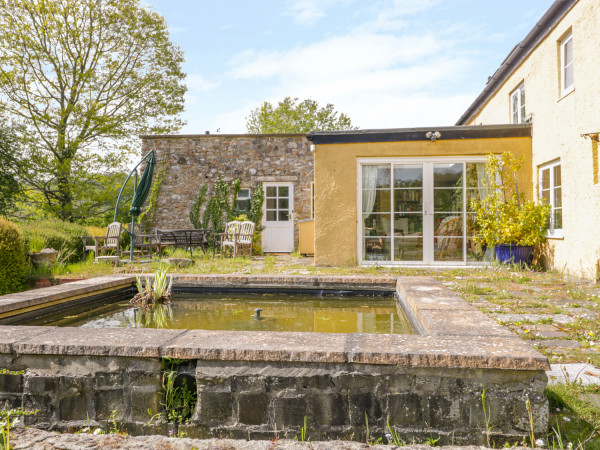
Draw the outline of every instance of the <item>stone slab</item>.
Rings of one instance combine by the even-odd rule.
[[[111,328],[104,328],[98,329],[61,327],[63,328],[52,328],[49,332],[38,334],[32,337],[21,340],[13,344],[13,350],[19,354],[44,354],[67,355],[108,356],[161,357],[160,348],[175,338],[186,333],[186,330],[137,329]],[[37,329],[42,327],[24,327],[19,327],[25,329],[33,328]]]
[[[88,294],[93,294],[97,291],[105,289],[122,287],[135,283],[135,276],[127,275],[111,275],[82,280],[59,285],[0,296],[0,313],[8,312],[28,307],[41,305],[45,303],[77,296]]]
[[[218,360],[269,361],[335,362],[341,363],[346,362],[346,334],[314,333],[232,331],[192,330],[179,337],[163,348],[163,356],[172,358]]]
[[[550,384],[573,382],[577,381],[584,385],[595,385],[600,384],[600,369],[595,367],[592,365],[584,363],[576,364],[552,364],[550,369],[546,373]]]
[[[418,314],[429,334],[440,336],[485,336],[514,337],[515,335],[511,330],[497,323],[478,311],[471,312],[459,311],[450,312],[442,310],[419,310]]]
[[[14,345],[22,340],[34,337],[50,332],[56,329],[56,327],[32,326],[25,327],[23,326],[0,326],[0,353],[4,353],[9,354],[14,352]]]

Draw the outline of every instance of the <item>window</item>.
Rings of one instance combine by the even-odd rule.
[[[560,44],[561,64],[560,63],[561,71],[560,79],[561,81],[561,97],[574,90],[574,79],[573,56],[573,42],[572,35],[570,32],[566,37],[561,40]]]
[[[246,212],[250,211],[251,189],[247,188],[243,188],[238,192],[237,199],[237,211]]]
[[[525,97],[524,83],[521,83],[510,95],[511,124],[521,124],[526,122]]]
[[[549,224],[548,237],[562,237],[562,231],[563,227],[562,220],[562,200],[561,177],[561,167],[560,160],[540,167],[539,178],[539,188],[540,198],[543,199],[551,205],[551,212],[549,220]]]

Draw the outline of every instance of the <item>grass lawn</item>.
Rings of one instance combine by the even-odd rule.
[[[513,331],[523,339],[527,340],[553,363],[587,362],[600,368],[600,341],[595,341],[600,334],[600,288],[596,283],[567,278],[556,272],[539,272],[507,266],[492,265],[484,268],[431,270],[408,268],[359,267],[315,267],[311,258],[304,258],[297,255],[270,256],[236,259],[206,256],[196,250],[193,265],[185,269],[173,268],[172,272],[207,274],[270,274],[405,275],[431,276],[458,293],[482,311]],[[551,411],[549,436],[538,436],[551,448],[567,448],[570,441],[575,449],[579,444],[585,442],[584,448],[600,449],[600,385],[583,386],[575,381],[569,383],[550,386],[547,390]],[[160,262],[126,264],[115,268],[111,265],[89,261],[53,268],[53,277],[90,277],[114,273],[138,273],[151,272]],[[190,257],[184,252],[179,250],[167,256]]]

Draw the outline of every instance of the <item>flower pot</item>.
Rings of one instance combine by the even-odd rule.
[[[36,267],[47,266],[51,266],[55,262],[57,257],[58,251],[52,249],[46,248],[36,253],[31,253],[29,254],[32,264]]]
[[[498,244],[496,247],[496,256],[499,262],[506,264],[510,263],[523,264],[531,264],[533,259],[533,254],[534,246],[524,246],[513,244]]]

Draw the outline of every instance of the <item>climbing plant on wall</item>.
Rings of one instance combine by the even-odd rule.
[[[166,162],[170,156],[170,152],[165,153],[165,159],[161,162],[153,183],[150,194],[148,198],[148,204],[145,210],[138,216],[138,223],[143,227],[144,233],[147,233],[151,225],[154,221],[158,207],[158,196],[162,185],[166,176]]]

